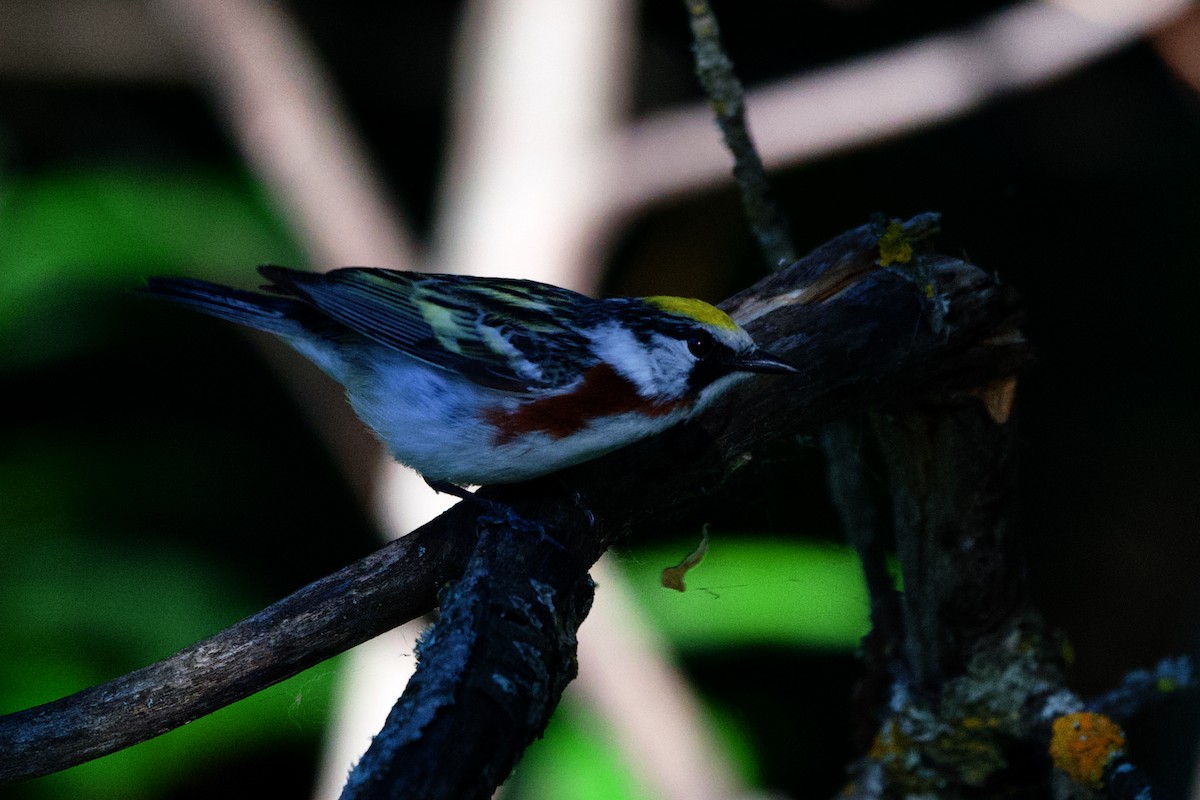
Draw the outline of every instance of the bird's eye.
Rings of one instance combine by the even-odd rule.
[[[706,331],[700,330],[695,332],[688,337],[687,344],[690,353],[697,359],[704,359],[712,353],[715,347],[715,341],[711,334]]]

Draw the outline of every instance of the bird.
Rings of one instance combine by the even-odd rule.
[[[424,273],[369,267],[347,267],[319,273],[266,264],[257,271],[268,283],[255,292],[192,278],[148,277],[144,292],[226,320],[276,335],[344,386],[350,405],[396,460],[416,470],[434,489],[465,497],[465,487],[530,480],[597,457],[660,432],[696,414],[737,381],[752,373],[796,373],[797,367],[757,347],[750,334],[723,311],[699,299],[667,296],[594,298],[563,288],[531,280]]]

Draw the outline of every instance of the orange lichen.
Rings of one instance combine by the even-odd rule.
[[[1077,782],[1095,788],[1102,788],[1102,776],[1105,768],[1112,759],[1123,752],[1126,741],[1124,734],[1119,725],[1106,715],[1088,712],[1078,712],[1061,716],[1055,719],[1052,726],[1052,736],[1049,751],[1055,766]]]

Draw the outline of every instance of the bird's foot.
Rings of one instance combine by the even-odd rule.
[[[451,495],[473,504],[482,510],[481,518],[508,528],[537,534],[539,539],[553,546],[560,551],[565,551],[565,547],[546,532],[545,526],[520,514],[512,506],[489,498],[481,497],[456,484],[442,480],[433,480],[426,478],[426,483],[437,492]]]

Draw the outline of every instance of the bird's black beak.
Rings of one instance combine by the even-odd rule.
[[[736,369],[740,371],[762,373],[800,373],[800,369],[784,360],[760,349],[756,349],[750,352],[740,356],[734,362]]]

